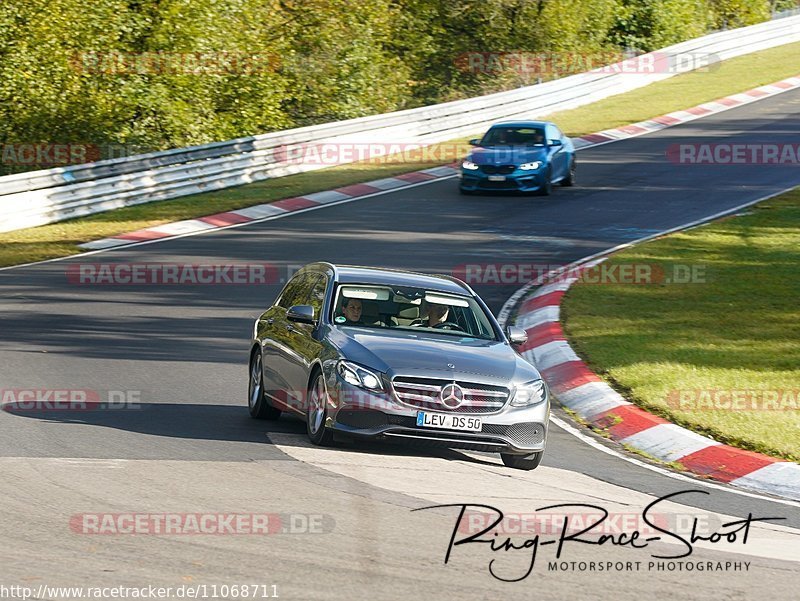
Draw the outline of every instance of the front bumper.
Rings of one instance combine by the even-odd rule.
[[[524,407],[512,407],[507,403],[501,410],[491,413],[467,413],[455,411],[432,411],[468,417],[480,418],[483,422],[481,432],[473,432],[416,426],[416,415],[421,409],[401,403],[393,397],[392,393],[370,393],[345,382],[339,376],[328,379],[328,414],[327,427],[339,432],[354,436],[377,439],[404,441],[413,444],[515,454],[528,454],[545,450],[549,413],[549,397],[537,405]]]
[[[511,173],[503,176],[506,180],[500,181],[493,181],[489,180],[490,175],[482,172],[482,170],[466,170],[461,167],[460,176],[460,186],[463,191],[474,192],[496,192],[500,191],[519,192],[536,192],[545,185],[545,168],[534,171],[517,169]]]

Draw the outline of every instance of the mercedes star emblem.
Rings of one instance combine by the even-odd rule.
[[[447,407],[451,409],[455,409],[461,406],[464,401],[464,391],[459,385],[454,382],[442,387],[440,394],[441,402]]]

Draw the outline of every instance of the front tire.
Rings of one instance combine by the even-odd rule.
[[[540,196],[549,196],[552,192],[553,187],[552,184],[552,174],[550,168],[548,168],[545,177],[545,181],[543,185],[539,189],[537,193]]]
[[[528,471],[536,469],[540,464],[545,452],[541,451],[527,455],[517,455],[502,453],[501,458],[505,466],[516,469]]]
[[[252,418],[257,419],[276,420],[280,417],[281,411],[271,406],[268,402],[265,396],[264,391],[262,359],[260,351],[255,351],[251,357],[249,373],[250,373],[248,391],[248,406],[249,412]]]
[[[562,186],[567,187],[571,187],[576,185],[576,163],[574,159],[570,163],[568,174],[561,183]]]
[[[326,427],[327,415],[327,394],[324,383],[322,373],[317,373],[309,387],[308,394],[307,413],[306,417],[307,433],[309,438],[313,444],[321,446],[330,446],[333,442],[333,432]]]

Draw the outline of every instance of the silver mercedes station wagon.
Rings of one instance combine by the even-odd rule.
[[[335,434],[357,437],[376,438],[500,453],[505,466],[527,470],[536,468],[541,461],[546,441],[550,405],[549,390],[538,371],[514,349],[526,341],[525,331],[511,326],[504,332],[484,303],[468,285],[453,277],[373,268],[314,263],[301,268],[286,285],[274,304],[255,320],[249,362],[249,412],[256,419],[276,419],[285,411],[305,419],[310,440],[317,445],[331,444]]]

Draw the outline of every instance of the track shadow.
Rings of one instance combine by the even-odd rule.
[[[0,407],[7,414],[31,419],[64,424],[78,424],[125,431],[152,436],[203,441],[219,441],[239,443],[254,443],[273,446],[269,436],[277,433],[290,436],[289,446],[309,446],[305,423],[297,417],[285,414],[275,421],[251,419],[246,407],[229,405],[143,403],[121,408],[54,409],[43,406],[38,408],[7,403]],[[413,446],[390,441],[376,441],[338,436],[330,450],[338,449],[356,453],[422,457],[433,456],[456,460],[475,460],[457,451],[441,447]],[[282,436],[282,444],[287,445],[286,436]]]

